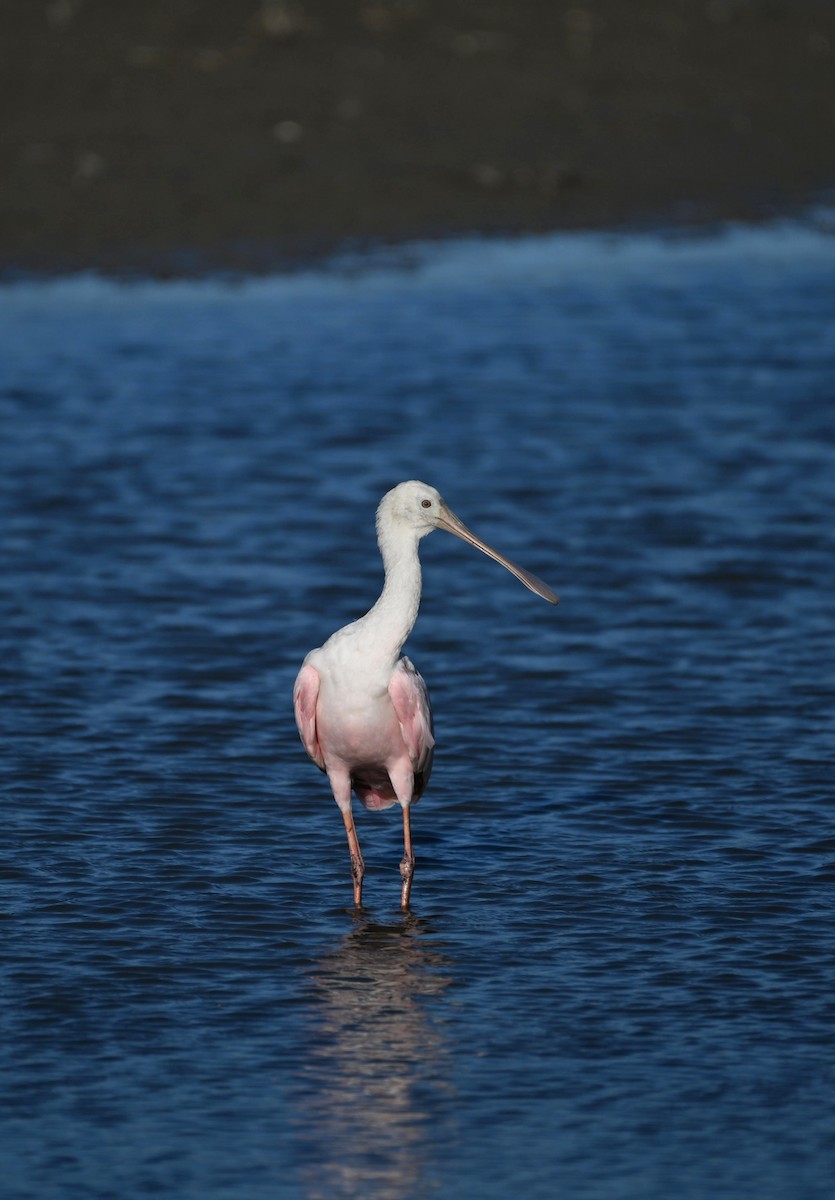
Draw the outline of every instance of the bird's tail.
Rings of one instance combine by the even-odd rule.
[[[352,776],[352,783],[353,789],[364,807],[369,810],[377,811],[386,809],[397,803],[397,797],[386,772],[375,773],[361,776]]]

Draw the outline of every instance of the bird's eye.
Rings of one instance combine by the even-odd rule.
[[[428,498],[421,501],[422,507],[427,508],[431,507],[432,502]]]

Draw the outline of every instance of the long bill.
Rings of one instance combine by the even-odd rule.
[[[477,548],[506,568],[529,589],[555,606],[559,601],[557,594],[539,578],[516,564],[475,535],[444,503],[439,514],[438,523],[439,527],[453,534]]]

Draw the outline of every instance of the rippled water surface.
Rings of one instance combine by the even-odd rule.
[[[575,236],[414,249],[395,261],[347,260],[325,271],[257,281],[117,284],[85,279],[0,287],[2,808],[2,1152],[5,1194],[15,1200],[380,1197],[824,1200],[835,1176],[835,813],[833,601],[835,582],[835,238],[810,224],[679,238]],[[413,814],[418,862],[411,915],[398,912],[400,823],[395,812],[357,814],[367,866],[365,911],[353,913],[343,825],[326,785],[297,742],[289,694],[302,655],[373,602],[381,581],[372,518],[381,493],[410,476],[433,482],[470,526],[561,592],[555,611],[487,559],[442,533],[423,542],[424,608],[408,649],[432,688],[439,748],[431,786]]]

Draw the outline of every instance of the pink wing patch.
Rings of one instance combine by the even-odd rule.
[[[316,724],[316,710],[320,684],[319,672],[312,665],[303,665],[297,677],[294,689],[294,701],[295,717],[300,736],[308,755],[321,770],[325,770],[324,757],[318,740]]]
[[[388,690],[413,767],[415,774],[427,773],[431,767],[434,744],[432,718],[428,690],[425,683],[408,658],[403,657],[395,669],[390,680]]]

